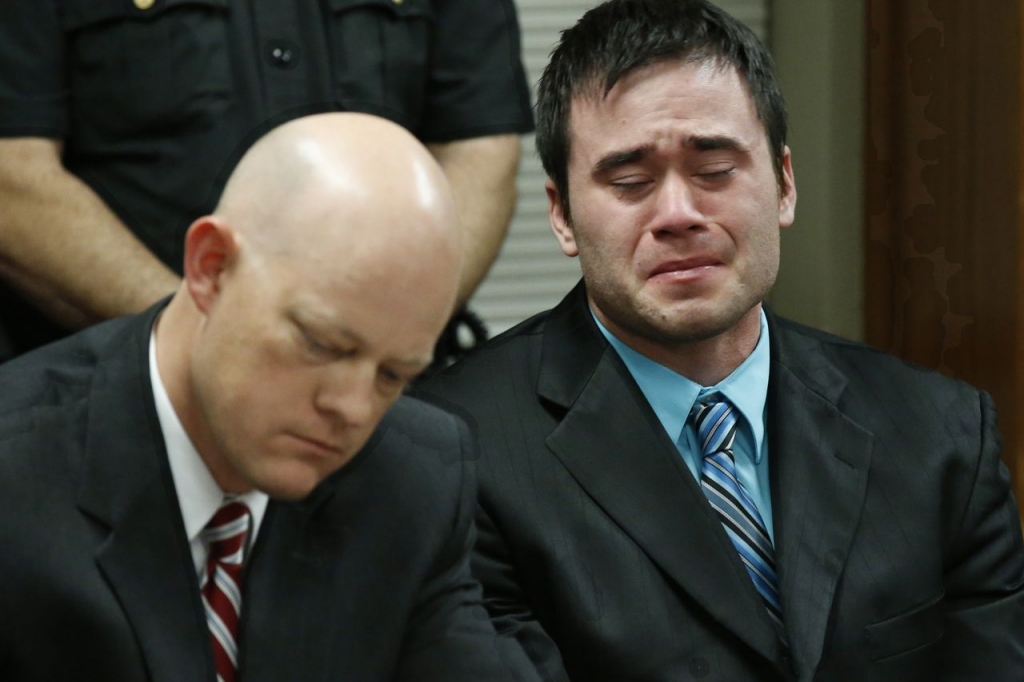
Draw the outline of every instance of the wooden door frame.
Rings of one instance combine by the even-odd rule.
[[[865,153],[865,340],[897,355],[973,383],[992,394],[999,410],[1005,460],[1014,476],[1018,507],[1024,496],[1024,425],[1018,417],[1024,412],[1024,253],[1021,246],[1024,205],[1022,112],[1024,11],[1021,2],[994,0],[965,3],[955,0],[869,0],[867,23],[868,54]]]

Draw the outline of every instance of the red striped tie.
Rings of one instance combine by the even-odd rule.
[[[203,537],[208,543],[209,552],[201,588],[208,626],[211,634],[215,663],[219,682],[234,682],[236,678],[237,662],[237,638],[239,618],[241,611],[241,585],[242,563],[246,537],[250,523],[250,512],[242,502],[230,501],[220,508],[203,531]]]

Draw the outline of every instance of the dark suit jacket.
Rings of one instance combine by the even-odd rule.
[[[862,681],[1024,681],[1024,547],[988,396],[964,384],[913,367],[877,351],[770,316],[771,364],[768,410],[771,486],[782,603],[790,650],[785,652],[723,527],[622,362],[596,329],[580,286],[555,309],[523,323],[428,383],[425,390],[472,421],[481,448],[479,540],[474,565],[500,632],[518,638],[549,679],[582,681],[783,680]]]
[[[0,679],[19,682],[80,680],[177,682],[215,679],[212,654],[197,582],[151,394],[147,350],[155,309],[142,317],[115,320],[0,367]],[[500,650],[468,568],[475,488],[467,430],[458,420],[416,400],[403,399],[393,408],[363,452],[301,503],[270,503],[245,571],[239,672],[244,682],[310,680],[491,680],[534,679],[521,652]]]

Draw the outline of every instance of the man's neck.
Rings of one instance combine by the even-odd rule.
[[[677,343],[655,340],[625,331],[613,324],[602,321],[612,334],[635,351],[702,386],[713,386],[727,377],[753,352],[760,336],[761,304],[757,304],[743,315],[738,322],[724,332],[705,339],[681,341]]]

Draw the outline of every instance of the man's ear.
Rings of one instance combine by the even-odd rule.
[[[224,277],[236,260],[240,247],[237,235],[222,218],[214,216],[204,216],[193,222],[186,233],[185,242],[184,275],[188,290],[197,308],[205,315],[221,291]]]
[[[570,219],[565,213],[559,191],[552,180],[548,179],[545,183],[545,188],[548,200],[549,217],[551,228],[558,241],[562,251],[566,256],[575,257],[579,253]]]
[[[797,197],[791,154],[789,147],[784,147],[782,168],[783,172],[783,184],[780,192],[779,217],[781,229],[793,225],[795,217],[795,209]]]

